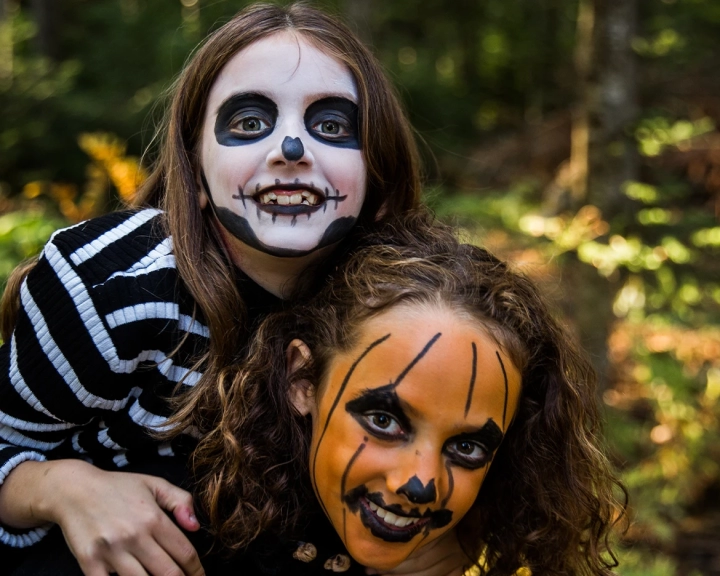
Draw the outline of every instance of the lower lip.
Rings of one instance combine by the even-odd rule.
[[[265,212],[273,214],[297,215],[302,214],[311,214],[322,208],[324,203],[313,205],[302,204],[292,205],[266,204],[262,204],[256,200],[254,200],[259,209]]]
[[[369,529],[374,536],[386,541],[404,543],[408,542],[424,528],[429,521],[427,518],[422,518],[413,524],[408,526],[402,527],[393,526],[385,522],[374,512],[370,509],[368,501],[364,498],[359,501],[360,507],[360,514],[361,520],[364,526]]]

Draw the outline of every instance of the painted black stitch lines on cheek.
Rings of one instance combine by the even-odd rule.
[[[343,97],[329,97],[314,102],[307,108],[304,118],[305,126],[308,132],[315,140],[334,147],[354,149],[361,150],[359,135],[359,115],[358,106],[353,102]]]
[[[236,94],[225,100],[218,109],[214,130],[217,142],[223,146],[238,146],[251,144],[268,136],[273,131],[277,118],[278,111],[274,102],[265,96],[249,93],[251,94]]]
[[[328,226],[317,244],[314,248],[306,250],[268,246],[258,238],[247,219],[224,207],[218,207],[215,203],[206,178],[202,170],[200,174],[202,184],[208,197],[208,201],[218,220],[228,232],[243,243],[269,255],[280,257],[302,257],[322,248],[333,244],[339,241],[347,235],[357,221],[355,217],[342,217],[335,220]],[[245,207],[245,200],[249,197],[243,195],[242,188],[238,187],[239,194],[232,197],[241,200]]]

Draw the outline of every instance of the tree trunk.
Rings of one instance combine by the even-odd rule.
[[[6,88],[12,83],[14,58],[13,49],[12,27],[10,21],[14,12],[17,7],[15,0],[0,0],[0,88]]]
[[[581,0],[579,7],[575,59],[578,81],[578,99],[573,121],[569,187],[575,209],[587,204],[597,205],[606,221],[611,222],[622,214],[626,201],[623,189],[627,181],[637,179],[638,167],[637,151],[628,133],[638,114],[635,62],[631,44],[636,28],[637,0]],[[610,379],[607,343],[614,317],[612,306],[617,287],[599,276],[596,269],[575,259],[564,272],[569,295],[570,317],[574,320],[582,344],[590,355],[598,373],[600,392],[606,387]]]
[[[373,44],[371,35],[372,29],[373,0],[342,0],[342,11],[346,22],[368,47]]]
[[[40,54],[52,61],[59,61],[59,56],[58,35],[60,7],[61,0],[31,0],[31,9],[38,28],[36,43]]]

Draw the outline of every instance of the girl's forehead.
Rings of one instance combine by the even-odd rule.
[[[210,95],[211,105],[233,94],[250,92],[262,94],[275,100],[285,98],[308,98],[328,96],[340,96],[357,102],[357,88],[353,75],[344,63],[328,54],[301,34],[288,31],[283,31],[261,38],[238,52],[231,58],[221,71],[212,87]]]
[[[449,422],[475,421],[479,425],[491,416],[499,423],[506,406],[508,392],[512,397],[519,389],[519,375],[500,347],[479,324],[449,309],[438,307],[410,307],[402,306],[369,320],[360,326],[358,342],[349,352],[339,355],[333,364],[324,387],[331,395],[340,392],[339,387],[352,369],[351,377],[346,381],[343,399],[347,401],[370,390],[394,384],[393,392],[409,409],[417,412],[419,417],[434,419],[440,418]]]

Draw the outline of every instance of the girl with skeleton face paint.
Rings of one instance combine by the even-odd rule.
[[[315,8],[300,4],[287,7],[252,5],[213,33],[189,60],[174,86],[171,104],[158,138],[157,160],[132,209],[114,213],[55,234],[36,264],[17,271],[4,300],[0,387],[0,547],[25,550],[32,561],[50,559],[53,574],[63,574],[58,562],[67,541],[85,573],[203,573],[197,548],[208,543],[189,539],[162,511],[170,511],[179,527],[190,532],[199,530],[190,493],[189,463],[197,439],[183,427],[166,442],[155,434],[170,427],[169,417],[186,418],[204,401],[221,401],[220,372],[247,349],[252,326],[280,304],[303,270],[337,252],[354,226],[370,228],[417,205],[420,187],[417,153],[408,123],[379,64],[348,28]],[[46,536],[48,523],[60,524],[65,539],[57,529]]]
[[[533,284],[481,249],[457,243],[452,233],[421,215],[401,220],[365,240],[369,243],[334,273],[329,284],[309,302],[266,318],[245,362],[224,372],[225,405],[238,407],[234,414],[208,403],[202,406],[206,418],[217,414],[218,424],[200,443],[196,455],[214,528],[227,544],[247,542],[259,530],[272,525],[271,510],[296,527],[301,548],[314,540],[313,532],[304,530],[314,512],[328,518],[355,562],[370,567],[370,573],[391,573],[397,565],[414,566],[417,574],[430,565],[436,549],[459,537],[467,566],[485,559],[480,572],[511,576],[523,565],[538,574],[572,573],[581,565],[587,574],[609,575],[612,562],[605,558],[606,538],[624,509],[612,496],[616,482],[598,444],[598,415],[591,369],[549,312]],[[307,499],[288,498],[282,479],[300,485],[305,478]],[[230,513],[217,508],[213,502],[240,500],[245,505]],[[243,460],[233,459],[231,446],[245,446]],[[181,425],[198,425],[201,421],[189,415]],[[243,410],[250,398],[256,399],[253,411]],[[462,570],[450,568],[445,574],[460,574]]]

